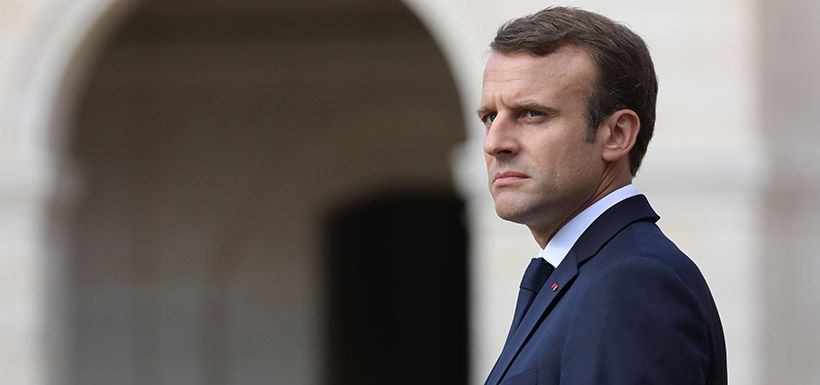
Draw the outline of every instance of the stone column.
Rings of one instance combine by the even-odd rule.
[[[820,384],[820,336],[816,332],[820,319],[820,235],[820,202],[820,131],[817,126],[820,121],[820,78],[817,73],[820,63],[820,3],[798,0],[776,1],[759,1],[761,42],[758,54],[762,70],[762,86],[759,107],[766,148],[773,158],[766,183],[765,218],[759,241],[764,251],[764,261],[758,283],[765,305],[764,332],[755,339],[763,339],[765,355],[764,384]]]
[[[74,85],[97,42],[118,13],[126,10],[131,0],[6,0],[0,3],[0,214],[0,308],[0,371],[3,383],[22,385],[60,384],[63,377],[64,329],[66,318],[64,277],[66,273],[60,245],[60,234],[51,232],[71,198],[71,180],[57,180],[57,168],[70,170],[61,157],[61,125],[65,120],[64,112],[70,110]]]

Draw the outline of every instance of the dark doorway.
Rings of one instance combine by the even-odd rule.
[[[467,384],[467,238],[464,220],[464,203],[453,195],[443,194],[407,193],[383,196],[366,200],[338,211],[329,219],[327,228],[328,248],[326,266],[328,311],[327,324],[328,336],[326,384],[340,385],[397,384]]]

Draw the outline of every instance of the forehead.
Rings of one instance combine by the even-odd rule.
[[[596,76],[596,66],[587,52],[582,48],[568,44],[545,56],[536,56],[525,53],[514,53],[510,54],[494,53],[490,56],[485,68],[483,86],[484,90],[482,99],[498,96],[511,97],[528,97],[532,96],[553,97],[569,97],[575,94],[586,95],[591,88]]]

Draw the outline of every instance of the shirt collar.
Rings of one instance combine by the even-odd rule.
[[[639,194],[637,189],[633,184],[628,184],[608,194],[585,209],[574,217],[562,227],[559,230],[548,243],[544,249],[540,251],[537,257],[543,258],[553,266],[557,267],[563,260],[569,251],[587,228],[602,214],[611,207],[625,199]]]

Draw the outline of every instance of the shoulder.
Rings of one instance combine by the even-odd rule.
[[[583,265],[579,267],[578,285],[581,292],[579,297],[593,309],[604,304],[607,309],[630,308],[652,313],[656,311],[667,314],[677,314],[675,307],[685,307],[690,315],[697,319],[711,318],[707,315],[713,312],[713,300],[707,284],[696,264],[671,241],[661,231],[654,223],[638,222],[627,226],[610,239],[598,252]]]
[[[590,267],[603,273],[612,274],[641,277],[644,273],[662,277],[679,282],[687,286],[699,286],[705,284],[702,274],[696,264],[667,237],[663,233],[654,223],[646,222],[637,222],[626,227],[617,234],[589,261]]]
[[[601,379],[607,379],[607,383],[638,383],[640,378],[652,378],[651,383],[666,383],[670,384],[703,383],[712,371],[725,370],[725,352],[719,318],[707,285],[695,263],[666,237],[654,223],[636,222],[623,228],[579,267],[578,276],[566,296],[570,305],[563,354],[564,373],[573,378],[572,383],[601,383]]]

